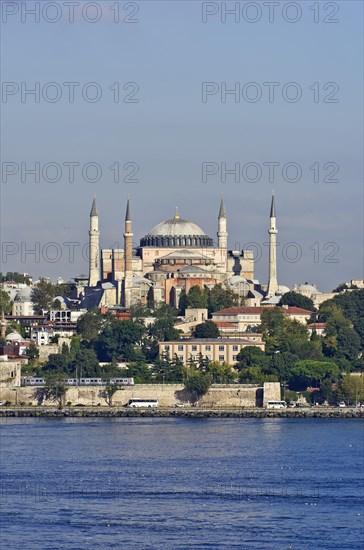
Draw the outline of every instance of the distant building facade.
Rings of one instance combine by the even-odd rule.
[[[212,320],[218,325],[222,323],[232,323],[237,332],[255,332],[261,323],[261,316],[263,312],[267,310],[267,307],[243,307],[234,307],[225,309],[212,313]],[[280,309],[288,318],[296,320],[305,325],[309,319],[311,319],[313,312],[301,308],[290,306],[282,306]],[[225,326],[226,330],[229,327]]]
[[[239,277],[242,284],[254,280],[254,259],[252,250],[233,251],[228,249],[227,215],[224,202],[222,198],[218,215],[217,232],[217,245],[197,224],[181,218],[177,209],[173,218],[159,223],[144,236],[137,247],[133,247],[133,233],[130,201],[128,200],[124,225],[124,249],[104,249],[100,251],[100,259],[96,253],[99,249],[99,232],[98,213],[95,199],[92,205],[90,216],[90,251],[88,287],[83,296],[85,307],[99,306],[109,306],[119,304],[129,309],[130,305],[140,302],[150,305],[163,301],[177,308],[181,292],[187,292],[193,286],[212,287],[219,283],[228,286],[232,277]]]
[[[159,356],[167,355],[171,360],[176,356],[187,366],[190,359],[198,361],[200,357],[207,358],[211,361],[221,362],[225,362],[231,365],[237,362],[237,356],[241,349],[248,346],[257,346],[264,352],[265,344],[261,340],[254,342],[248,339],[240,338],[227,338],[201,339],[191,338],[159,343]]]

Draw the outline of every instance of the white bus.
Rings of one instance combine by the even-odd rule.
[[[285,401],[274,401],[272,400],[267,402],[267,409],[282,409],[287,407],[287,405]]]
[[[150,408],[154,407],[158,407],[159,403],[157,399],[149,399],[135,398],[131,398],[133,399],[129,399],[127,406],[128,407],[135,408],[146,407]]]

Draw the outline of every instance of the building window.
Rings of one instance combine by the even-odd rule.
[[[219,355],[219,361],[224,361],[225,357],[224,355]]]
[[[169,345],[165,345],[164,348],[165,351],[169,351],[170,347]]]
[[[178,351],[183,351],[183,345],[178,345]]]
[[[224,351],[224,346],[223,345],[219,345],[219,351]]]
[[[206,345],[205,347],[205,351],[211,351],[211,345]]]
[[[197,345],[192,345],[192,351],[197,351]]]
[[[238,349],[238,345],[233,345],[233,351],[238,351],[239,347]]]
[[[237,355],[233,355],[233,361],[237,361]]]

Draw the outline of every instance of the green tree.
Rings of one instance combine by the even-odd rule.
[[[38,348],[34,342],[31,342],[27,350],[27,356],[31,364],[35,363],[36,361],[39,357],[39,352]]]
[[[115,384],[107,383],[104,389],[100,392],[100,396],[104,398],[107,404],[111,407],[113,406],[113,398],[115,394],[120,388],[119,386]]]
[[[106,323],[101,332],[98,339],[95,344],[97,355],[100,361],[108,362],[113,360],[120,361],[118,360],[135,361],[143,359],[142,353],[136,349],[137,345],[141,346],[141,340],[145,333],[145,326],[138,322],[129,320],[123,321],[113,319]]]
[[[324,302],[320,308],[319,316],[321,321],[326,322],[326,333],[322,342],[324,354],[328,357],[332,357],[340,364],[342,368],[351,370],[355,365],[362,347],[360,330],[361,306],[355,302],[361,291],[354,291],[337,297],[338,299],[347,294],[350,295],[356,293],[354,297],[353,303],[347,301],[343,302],[345,305],[348,317],[345,316],[342,308],[333,300]],[[358,330],[354,329],[354,321]],[[361,296],[364,298],[364,292]]]
[[[179,314],[183,316],[185,315],[185,311],[188,306],[188,299],[187,295],[185,291],[182,291],[179,298],[178,309],[179,307]]]
[[[167,304],[163,304],[152,312],[156,319],[154,323],[149,326],[142,342],[141,350],[144,355],[145,360],[149,362],[154,362],[157,360],[159,352],[159,342],[179,340],[180,336],[180,331],[174,327],[176,320],[176,311]]]
[[[11,320],[7,320],[6,330],[6,334],[8,334],[12,332],[17,332],[24,338],[26,337],[26,333],[25,330],[21,324]]]
[[[70,367],[70,357],[65,355],[59,354],[50,354],[46,363],[43,365],[42,370],[46,375],[63,375],[67,376],[70,372],[69,365]]]
[[[61,301],[58,298],[54,300],[52,305],[52,309],[56,310],[60,310],[62,307]]]
[[[39,405],[43,404],[44,401],[49,401],[58,403],[59,408],[62,409],[64,405],[67,391],[67,389],[63,381],[64,380],[52,378],[54,379],[48,379],[43,387],[40,387],[35,390],[34,395],[35,399],[37,399]]]
[[[320,361],[304,360],[296,363],[292,370],[291,375],[290,386],[294,389],[304,389],[308,386],[313,386],[321,385],[325,379],[334,382],[338,379],[339,371],[339,367],[334,363],[326,361]]]
[[[208,364],[206,369],[206,373],[211,376],[212,382],[213,383],[226,384],[233,383],[237,377],[236,372],[232,368],[232,367],[225,362],[221,363],[214,361]]]
[[[2,273],[0,273],[0,282],[10,281],[14,281],[16,283],[26,284],[29,285],[31,281],[29,277],[24,274],[23,274],[16,272],[7,272],[6,275],[2,275]]]
[[[136,384],[151,383],[153,380],[152,375],[153,375],[152,371],[148,366],[148,365],[140,361],[138,362],[133,362],[129,364],[126,373],[126,377],[133,377]]]
[[[69,367],[71,373],[78,378],[86,378],[101,377],[101,371],[100,367],[95,351],[92,349],[80,349],[76,354],[74,359]]]
[[[208,308],[208,297],[206,291],[202,290],[199,286],[196,285],[191,287],[187,295],[187,303],[189,308]]]
[[[196,371],[189,374],[189,375],[185,382],[185,388],[191,395],[191,399],[193,403],[197,401],[208,392],[212,382],[212,377],[208,374]]]
[[[96,340],[101,329],[102,325],[102,317],[101,313],[99,309],[96,308],[88,311],[77,320],[77,333],[81,335],[85,339],[89,341]]]
[[[247,367],[243,369],[239,372],[239,382],[246,384],[255,384],[262,385],[266,382],[271,382],[277,381],[277,377],[273,374],[265,374],[260,367],[256,366],[250,366],[252,367]]]
[[[337,386],[337,396],[338,400],[343,400],[348,404],[352,404],[357,403],[361,401],[364,402],[364,379],[363,375],[359,376],[354,375],[345,375],[339,382]]]
[[[285,315],[280,308],[275,307],[273,308],[266,308],[266,310],[262,312],[260,330],[266,343],[266,351],[271,352],[277,350],[281,345],[284,340],[285,322]]]
[[[176,321],[176,311],[167,304],[163,304],[157,308],[153,312],[154,317],[155,315],[156,321],[149,327],[149,336],[153,338],[159,342],[164,341],[169,341],[176,340],[180,338],[180,331],[175,328],[174,325]]]
[[[298,399],[298,395],[295,391],[289,390],[285,390],[284,395],[284,399],[286,402],[288,404],[292,402],[296,402]]]
[[[346,283],[342,283],[332,290],[333,293],[338,293],[349,288]]]
[[[312,300],[311,299],[293,291],[291,291],[284,294],[281,299],[278,305],[286,305],[290,306],[297,307],[311,311],[316,311]]]
[[[221,335],[217,326],[214,322],[210,320],[206,320],[206,321],[195,326],[194,330],[193,331],[193,337],[196,338],[217,338]]]
[[[130,317],[133,321],[142,319],[151,316],[151,312],[147,305],[144,304],[140,302],[130,306]]]
[[[13,303],[9,294],[5,291],[1,289],[0,290],[0,313],[4,312],[4,315],[9,315],[12,313],[12,309]]]
[[[37,285],[33,287],[31,297],[36,313],[41,314],[44,310],[48,311],[51,307],[55,294],[54,290],[54,286],[51,282],[46,279],[42,278]]]
[[[300,359],[304,360],[305,359],[319,360],[323,360],[324,358],[322,351],[322,346],[321,341],[313,341],[305,339],[293,339],[285,341],[285,346],[286,350],[295,355]]]
[[[154,369],[153,368],[156,383],[157,382],[175,383],[183,381],[183,363],[176,354],[172,360],[169,359],[168,354],[165,353],[157,360]]]
[[[239,370],[252,366],[256,367],[260,367],[264,369],[269,367],[270,359],[259,347],[255,346],[247,346],[240,350],[237,356],[238,364],[237,362],[236,368]]]
[[[359,336],[361,340],[361,347],[364,348],[364,289],[359,290],[353,290],[334,297],[331,301],[340,308],[346,318],[351,322],[352,326]]]
[[[294,365],[298,362],[299,358],[298,356],[290,352],[284,352],[280,353],[275,353],[270,359],[270,363],[268,368],[263,371],[266,373],[275,375],[280,382],[284,382],[289,380]]]
[[[286,340],[299,340],[308,341],[308,331],[306,326],[300,322],[295,319],[286,318],[284,324],[284,335]]]
[[[340,354],[346,358],[350,362],[354,362],[358,357],[359,353],[361,350],[360,337],[355,331],[355,330],[349,327],[343,327],[338,330],[337,339],[338,350]]]
[[[332,398],[333,392],[332,385],[332,381],[329,379],[324,379],[321,384],[320,388],[320,392],[322,397],[322,400],[325,401],[330,402]]]
[[[213,312],[223,309],[232,307],[242,305],[239,301],[239,297],[233,290],[229,289],[224,289],[221,284],[216,284],[212,289],[207,291],[208,299],[208,308],[209,316]]]

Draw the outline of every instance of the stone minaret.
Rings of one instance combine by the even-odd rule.
[[[218,219],[218,234],[217,232],[218,240],[218,247],[227,250],[227,239],[228,235],[227,230],[227,220],[225,207],[223,197],[221,199],[219,214]]]
[[[132,228],[132,224],[130,210],[130,199],[128,198],[125,220],[124,245],[125,273],[124,277],[123,294],[123,303],[124,307],[129,308],[131,304],[131,296],[133,273],[132,256],[132,241],[133,237]]]
[[[100,254],[99,245],[99,237],[98,214],[96,204],[96,199],[94,198],[90,215],[89,247],[89,287],[95,287],[100,280],[100,265],[99,258]]]
[[[270,226],[268,231],[269,235],[269,277],[268,286],[267,297],[270,297],[274,295],[278,288],[277,277],[277,260],[276,256],[277,238],[277,232],[275,207],[274,194],[273,192],[272,198],[270,214]]]
[[[1,324],[1,338],[5,339],[6,333],[6,327],[7,323],[5,319],[4,312],[5,311],[2,311]]]

